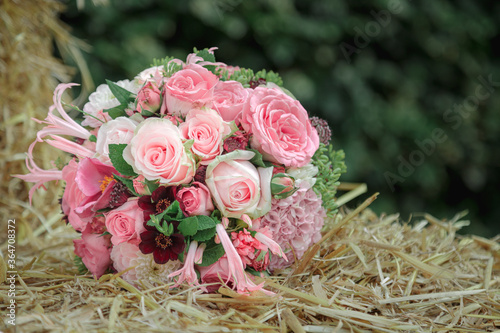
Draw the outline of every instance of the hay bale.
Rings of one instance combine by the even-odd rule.
[[[117,275],[107,274],[97,282],[90,276],[79,276],[72,264],[73,250],[71,239],[77,235],[69,226],[45,235],[43,242],[24,246],[19,255],[25,266],[19,271],[21,284],[18,294],[18,328],[25,332],[56,331],[88,331],[229,332],[235,331],[248,332],[351,332],[462,331],[494,331],[500,326],[500,252],[499,237],[490,240],[474,236],[461,236],[456,233],[465,223],[458,214],[452,221],[441,221],[428,215],[417,221],[414,226],[400,221],[397,215],[376,215],[364,206],[352,212],[341,215],[318,247],[317,253],[296,263],[293,267],[265,280],[267,288],[277,293],[273,298],[257,292],[250,296],[242,296],[229,289],[221,288],[218,294],[204,294],[193,288],[170,289],[172,284],[154,287],[150,285],[132,286]],[[4,297],[4,285],[0,294]]]

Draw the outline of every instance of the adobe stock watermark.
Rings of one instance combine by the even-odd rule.
[[[390,0],[388,4],[387,9],[383,9],[379,11],[371,10],[370,13],[374,20],[369,21],[364,25],[363,29],[358,26],[354,27],[355,35],[353,41],[354,45],[344,42],[339,45],[342,53],[349,64],[352,62],[351,58],[354,54],[358,54],[370,44],[374,38],[376,38],[381,33],[382,29],[386,27],[391,23],[393,15],[397,15],[401,13],[405,7],[405,3],[412,1],[410,0]]]
[[[234,10],[237,6],[241,4],[243,0],[215,0],[214,3],[216,12],[220,19],[224,18],[223,17],[223,13],[226,12],[230,12]]]
[[[398,156],[399,166],[398,164],[397,173],[386,171],[384,174],[385,180],[393,193],[395,190],[395,185],[403,182],[414,173],[416,169],[424,163],[427,157],[431,156],[435,152],[437,145],[445,142],[449,138],[443,128],[435,128],[431,133],[430,137],[420,140],[414,140],[417,147],[409,154],[407,160],[401,155]],[[453,130],[457,130],[463,123],[465,119],[469,118],[472,112],[476,111],[480,103],[488,99],[498,86],[500,88],[500,81],[494,81],[491,73],[487,78],[480,76],[477,79],[479,82],[475,89],[474,93],[465,98],[460,104],[454,104],[452,108],[446,110],[443,114],[443,121]]]

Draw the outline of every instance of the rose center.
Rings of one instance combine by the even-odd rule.
[[[161,199],[156,205],[156,212],[157,214],[161,213],[170,206],[171,203],[170,200],[166,199]]]
[[[159,247],[163,249],[165,249],[168,247],[172,246],[172,242],[171,238],[163,234],[160,234],[156,236],[155,240],[157,247]]]

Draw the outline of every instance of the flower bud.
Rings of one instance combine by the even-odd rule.
[[[279,173],[274,175],[271,181],[271,191],[274,198],[278,199],[282,199],[287,197],[291,195],[296,192],[295,182],[294,178],[284,173]]]

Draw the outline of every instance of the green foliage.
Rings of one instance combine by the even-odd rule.
[[[109,156],[112,163],[115,169],[120,173],[125,176],[137,176],[133,169],[123,158],[123,152],[127,145],[125,144],[109,144]]]
[[[84,275],[89,274],[89,271],[83,262],[81,257],[75,255],[74,259],[74,263],[77,268],[79,276],[80,275]]]
[[[210,240],[206,242],[206,247],[203,253],[202,262],[199,266],[208,266],[216,262],[221,257],[225,254],[224,248],[223,248],[222,244],[217,244],[212,240]]]
[[[317,180],[313,188],[316,193],[322,196],[323,205],[327,212],[327,216],[332,217],[337,211],[337,205],[335,199],[337,188],[340,184],[339,179],[341,175],[346,172],[346,166],[344,161],[345,155],[342,150],[335,151],[330,143],[328,147],[322,143],[320,143],[320,147],[313,157],[312,162],[318,169]]]

